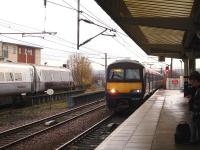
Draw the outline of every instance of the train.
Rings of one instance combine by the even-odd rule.
[[[107,105],[110,110],[116,110],[120,108],[132,108],[139,104],[143,102],[145,97],[149,96],[152,92],[161,87],[162,87],[163,83],[163,75],[160,73],[150,68],[145,67],[144,65],[139,62],[135,60],[118,60],[108,65],[106,73],[106,85],[105,89],[106,101]]]
[[[11,97],[12,102],[15,104],[19,103],[19,104],[24,100],[23,97],[37,94],[42,93],[49,89],[58,90],[66,90],[73,89],[75,85],[74,86],[74,81],[72,76],[72,72],[68,69],[63,67],[57,67],[43,66],[31,64],[9,63],[0,63],[0,105],[6,104],[5,100],[4,102],[5,97]]]

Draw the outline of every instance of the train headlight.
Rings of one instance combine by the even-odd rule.
[[[116,94],[118,91],[115,89],[111,89],[110,88],[109,93],[114,94]]]
[[[143,91],[140,89],[135,89],[130,91],[132,93],[141,93]]]

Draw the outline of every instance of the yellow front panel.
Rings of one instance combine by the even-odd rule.
[[[141,82],[131,83],[123,83],[113,82],[111,83],[107,83],[107,88],[108,90],[112,89],[116,89],[119,93],[126,93],[130,92],[130,90],[142,89],[142,83]]]

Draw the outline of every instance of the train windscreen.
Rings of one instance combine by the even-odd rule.
[[[125,69],[120,69],[112,68],[114,69],[110,69],[108,76],[108,79],[111,80],[118,80],[116,81],[125,80],[140,80],[140,70],[138,69],[131,69],[133,68]]]
[[[125,72],[126,76],[125,74],[125,79],[130,80],[136,80],[134,79],[139,80],[140,80],[140,74],[139,69],[126,69],[126,74]]]
[[[122,69],[111,69],[109,73],[109,77],[108,78],[112,80],[112,79],[115,80],[123,80],[124,78],[124,70]]]

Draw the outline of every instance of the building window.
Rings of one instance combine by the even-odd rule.
[[[13,54],[16,54],[16,47],[14,45],[13,50]]]
[[[31,49],[27,49],[26,53],[28,54],[26,55],[32,55],[32,50]]]
[[[3,49],[3,53],[5,58],[8,58],[8,46],[4,46]]]

